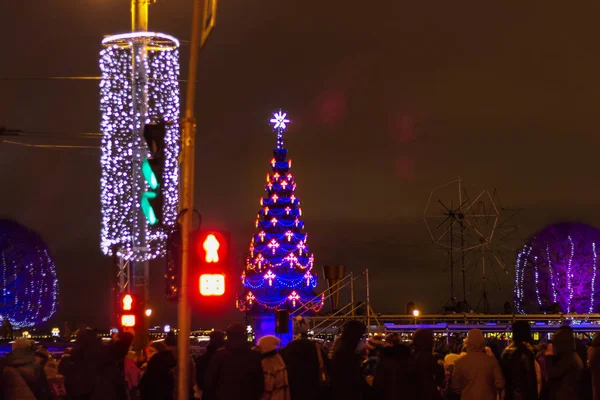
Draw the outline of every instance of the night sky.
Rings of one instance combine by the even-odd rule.
[[[600,224],[597,155],[597,108],[600,101],[597,2],[584,1],[570,7],[559,1],[536,1],[505,4],[486,2],[328,1],[221,0],[216,28],[201,54],[197,112],[196,203],[207,226],[227,229],[233,234],[239,268],[250,237],[275,138],[267,123],[272,111],[283,107],[293,121],[286,136],[311,245],[319,272],[322,264],[343,263],[356,272],[370,268],[373,306],[379,312],[402,312],[408,299],[415,301],[424,312],[436,312],[448,298],[447,258],[432,245],[421,217],[431,189],[461,176],[470,193],[497,188],[506,207],[526,207],[517,221],[521,228],[503,247],[514,248],[548,223],[566,219]],[[4,1],[1,6],[3,47],[0,66],[0,125],[27,131],[60,132],[50,137],[20,140],[28,143],[95,144],[99,141],[75,139],[70,133],[99,132],[98,81],[55,81],[32,79],[54,76],[99,76],[98,57],[102,35],[129,31],[129,2],[125,0]],[[110,286],[117,274],[111,259],[100,254],[99,150],[45,150],[0,143],[0,217],[13,218],[42,234],[57,262],[61,292],[60,314],[54,320],[108,327]],[[192,0],[160,0],[151,7],[150,30],[172,34],[182,40],[182,79],[186,79]],[[174,323],[175,308],[163,300],[162,263],[152,263],[155,323]],[[513,265],[509,277],[497,272],[504,293],[490,280],[490,296],[495,309],[512,296]],[[204,318],[198,309],[193,326],[215,326],[242,316],[230,307],[218,319]],[[479,299],[478,271],[469,272],[471,304]],[[513,253],[506,252],[507,261],[514,265]]]

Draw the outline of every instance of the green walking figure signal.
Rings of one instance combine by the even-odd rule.
[[[148,188],[142,195],[140,201],[140,205],[143,213],[149,225],[154,225],[162,223],[163,201],[163,197],[162,193],[163,181],[165,137],[166,131],[164,122],[145,124],[143,136],[148,147],[150,156],[145,157],[141,165],[141,171]]]

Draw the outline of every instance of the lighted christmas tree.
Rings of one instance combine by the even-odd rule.
[[[314,259],[307,246],[307,237],[302,220],[302,211],[299,198],[295,196],[296,184],[293,176],[289,171],[292,163],[287,157],[283,136],[289,122],[286,118],[287,114],[280,111],[270,120],[277,135],[277,148],[273,151],[274,157],[270,162],[272,173],[267,175],[265,189],[267,193],[260,201],[261,208],[258,213],[256,221],[256,231],[251,240],[246,266],[242,275],[244,294],[238,300],[238,308],[242,311],[250,311],[256,315],[271,315],[274,310],[285,309],[298,314],[308,311],[319,311],[323,304],[323,299],[315,296],[315,289],[317,285],[317,277],[313,270]]]

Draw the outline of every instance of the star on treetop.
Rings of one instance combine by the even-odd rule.
[[[286,123],[287,123],[291,122],[287,119],[286,120],[287,113],[284,113],[281,111],[278,112],[273,114],[274,118],[273,117],[270,121],[273,125],[274,123],[273,129],[286,129]]]

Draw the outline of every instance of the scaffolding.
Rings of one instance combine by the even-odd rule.
[[[327,289],[310,300],[309,303],[313,303],[321,300],[325,301],[339,295],[342,291],[349,290],[350,297],[350,301],[336,310],[334,308],[331,315],[317,316],[309,316],[310,309],[306,307],[302,306],[290,312],[292,316],[301,316],[306,317],[310,330],[316,335],[334,328],[338,328],[342,326],[349,320],[360,320],[365,323],[369,332],[380,331],[382,326],[377,315],[372,308],[370,298],[369,270],[367,269],[359,274],[352,272],[347,274],[340,280],[334,283]],[[356,281],[365,281],[365,301],[356,303],[355,288]]]

